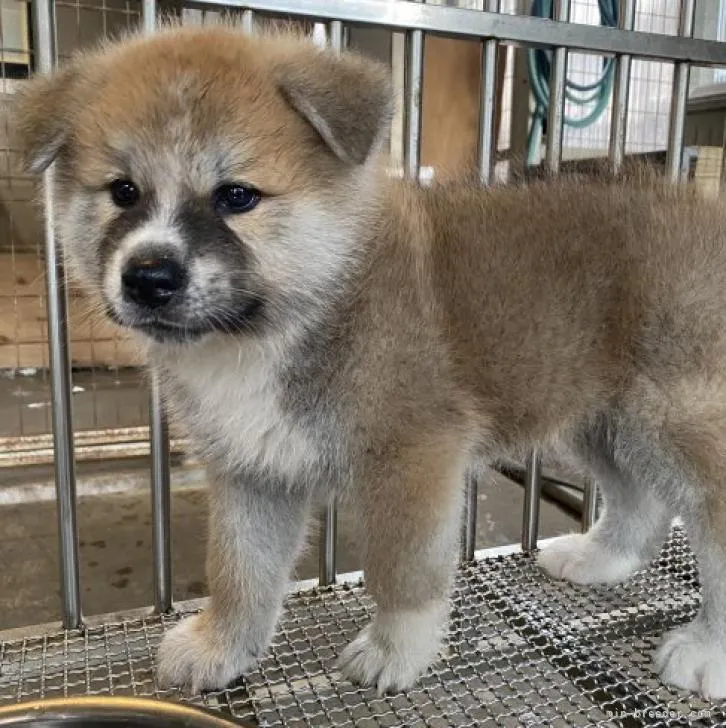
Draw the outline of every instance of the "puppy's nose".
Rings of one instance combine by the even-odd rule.
[[[149,307],[159,307],[167,304],[185,287],[186,277],[184,269],[178,262],[171,258],[144,258],[130,260],[122,274],[122,284],[125,297],[137,304]]]

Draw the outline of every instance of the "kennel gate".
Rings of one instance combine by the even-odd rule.
[[[296,584],[270,652],[258,669],[228,689],[191,698],[195,702],[262,725],[460,726],[681,725],[726,725],[726,705],[714,705],[662,685],[645,660],[661,631],[692,617],[698,605],[697,569],[683,534],[677,530],[651,569],[612,589],[555,584],[537,570],[532,557],[537,542],[541,471],[541,454],[533,452],[527,462],[521,545],[475,552],[477,483],[469,478],[462,534],[462,561],[453,598],[450,639],[443,658],[410,692],[384,697],[350,684],[331,671],[334,658],[368,618],[371,607],[357,574],[335,574],[335,505],[328,506],[321,535],[319,579]],[[380,26],[406,34],[404,125],[404,175],[417,180],[420,167],[423,56],[425,33],[482,40],[478,167],[481,183],[493,181],[496,48],[500,42],[553,47],[545,167],[557,173],[561,161],[567,51],[587,51],[616,57],[608,159],[616,171],[624,161],[631,59],[652,58],[675,63],[665,174],[674,184],[683,180],[683,131],[691,64],[726,66],[726,44],[692,38],[695,0],[682,0],[678,37],[633,31],[635,0],[621,0],[619,29],[569,24],[569,0],[554,0],[554,21],[499,13],[499,0],[485,0],[484,12],[430,5],[414,0],[272,0],[246,1],[195,0],[198,7],[226,7],[242,11],[242,30],[254,33],[256,13],[295,17],[327,24],[329,44],[339,52],[344,46],[344,24]],[[75,475],[66,292],[53,221],[52,167],[43,178],[53,427],[62,580],[62,623],[0,632],[0,703],[83,694],[105,694],[184,698],[173,691],[162,693],[154,682],[154,649],[165,629],[186,613],[202,607],[202,600],[172,605],[169,440],[156,382],[152,382],[150,413],[153,523],[154,609],[82,619],[75,502]],[[54,0],[32,0],[36,71],[48,72],[54,64]],[[143,28],[153,33],[157,17],[156,0],[143,0]],[[582,526],[591,522],[597,494],[588,487]]]

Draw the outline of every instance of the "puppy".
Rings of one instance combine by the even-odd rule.
[[[222,687],[256,663],[270,641],[309,511],[337,493],[358,507],[366,538],[364,558],[367,587],[378,605],[375,618],[342,654],[339,662],[346,677],[384,691],[409,687],[435,658],[442,638],[456,557],[465,470],[474,460],[489,463],[559,439],[569,442],[602,485],[607,506],[590,534],[568,536],[541,555],[541,564],[553,576],[583,583],[622,580],[656,556],[675,514],[683,517],[700,564],[705,598],[696,620],[668,635],[655,661],[665,680],[712,697],[726,697],[726,218],[723,207],[658,183],[561,180],[485,190],[463,184],[423,189],[387,177],[381,150],[391,116],[391,90],[386,70],[353,54],[337,57],[295,37],[245,37],[232,27],[168,28],[151,37],[132,37],[87,54],[51,76],[31,80],[19,104],[19,129],[27,165],[36,174],[53,165],[59,231],[72,277],[118,322],[134,331],[161,383],[168,408],[191,432],[209,463],[211,498],[208,554],[209,608],[170,630],[160,648],[157,673],[161,682],[199,689]]]

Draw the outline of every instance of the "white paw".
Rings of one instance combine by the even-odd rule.
[[[238,648],[229,640],[222,639],[210,629],[203,613],[186,618],[165,634],[159,648],[157,658],[157,680],[161,688],[180,687],[196,694],[204,690],[222,689],[256,663],[257,659],[244,647]]]
[[[446,612],[444,605],[437,604],[425,610],[382,614],[360,632],[353,642],[344,650],[338,662],[338,667],[349,680],[367,686],[375,686],[380,696],[387,692],[404,690],[410,687],[435,659],[441,642]]]
[[[726,646],[722,640],[716,639],[708,633],[702,624],[697,621],[667,633],[664,637],[662,645],[655,654],[654,663],[663,681],[699,694],[708,699],[726,699]]]
[[[616,583],[626,579],[642,566],[641,560],[635,555],[630,556],[616,553],[609,550],[589,534],[570,534],[559,539],[546,547],[538,554],[537,561],[540,567],[549,575],[554,578],[581,584]]]

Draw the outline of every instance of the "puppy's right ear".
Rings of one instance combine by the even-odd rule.
[[[56,158],[66,142],[72,126],[71,111],[75,107],[79,75],[79,71],[75,64],[70,64],[62,69],[47,75],[38,75],[26,82],[24,87],[18,93],[14,112],[15,122],[15,134],[20,151],[23,165],[27,171],[36,174],[43,172]]]

